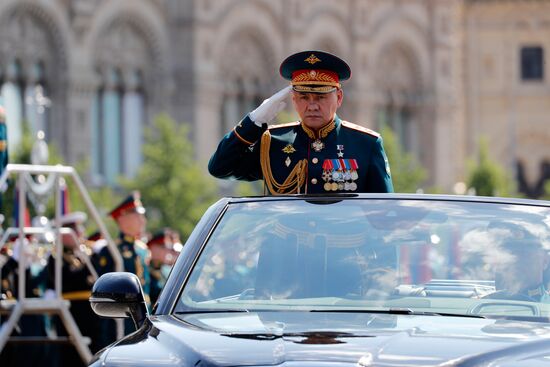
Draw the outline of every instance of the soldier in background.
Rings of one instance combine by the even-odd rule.
[[[37,240],[30,235],[25,235],[21,244],[18,233],[14,233],[7,239],[8,243],[1,257],[3,262],[1,278],[1,294],[2,300],[15,300],[20,299],[18,269],[21,256],[26,255],[25,284],[25,297],[30,298],[43,297],[47,279],[43,266],[39,265],[33,258],[31,247]],[[13,344],[8,342],[0,354],[0,366],[8,366],[55,365],[56,355],[53,348],[43,343]],[[46,337],[48,328],[45,315],[23,314],[20,318],[11,336],[22,337]]]
[[[145,232],[146,226],[145,208],[143,207],[139,191],[134,191],[108,214],[115,220],[119,229],[119,235],[116,242],[123,261],[123,270],[137,275],[143,288],[146,301],[149,302],[148,290],[149,284],[149,269],[148,271],[149,253],[146,244],[140,241]],[[99,252],[97,256],[97,270],[99,275],[109,272],[115,271],[114,261],[106,245]],[[101,321],[100,343],[102,347],[112,343],[116,338],[115,326],[113,320],[103,319]],[[130,319],[127,319],[125,323],[125,333],[127,334],[135,330],[134,326]]]
[[[166,242],[169,238],[165,230],[155,233],[147,243],[148,248],[151,252],[151,260],[149,265],[150,281],[150,298],[151,306],[154,306],[163,287],[165,280],[162,274],[162,267],[167,249]]]

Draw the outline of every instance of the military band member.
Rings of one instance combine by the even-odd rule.
[[[271,194],[358,192],[394,192],[388,162],[383,146],[382,138],[377,132],[341,119],[336,113],[343,101],[343,92],[341,82],[350,78],[351,70],[345,61],[331,54],[320,51],[304,51],[292,55],[283,61],[280,67],[281,76],[290,81],[290,85],[266,100],[236,125],[222,140],[209,162],[209,172],[216,177],[251,181],[264,179],[264,188]],[[290,95],[300,120],[292,123],[268,126],[284,107],[286,98]]]
[[[70,301],[70,311],[82,335],[90,338],[91,342],[89,346],[92,353],[99,351],[97,329],[98,317],[91,308],[89,302],[92,287],[95,279],[87,265],[86,257],[90,258],[92,251],[85,245],[84,230],[84,224],[87,219],[86,213],[77,211],[63,215],[58,223],[60,227],[71,229],[73,232],[61,234],[62,247],[62,298]],[[82,360],[73,346],[60,346],[59,358],[62,365],[69,365],[73,366],[82,365]],[[55,261],[56,251],[48,258],[48,287],[53,290],[55,286]],[[66,335],[66,331],[60,320],[55,320],[54,325],[58,335]]]

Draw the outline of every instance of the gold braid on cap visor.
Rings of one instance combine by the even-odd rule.
[[[297,163],[286,179],[282,184],[278,183],[273,176],[271,167],[269,154],[271,138],[270,130],[266,130],[261,137],[260,162],[265,184],[272,195],[287,194],[300,194],[300,189],[305,183],[307,172],[307,159],[303,159],[297,162]]]
[[[339,83],[337,74],[329,71],[309,70],[301,70],[294,73],[292,77],[291,84],[296,92],[308,92],[327,93],[341,87],[341,84]]]

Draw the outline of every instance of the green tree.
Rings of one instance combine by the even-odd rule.
[[[487,141],[482,138],[479,142],[479,146],[477,159],[468,161],[468,167],[467,184],[469,188],[475,189],[476,195],[485,196],[510,196],[515,192],[513,180],[509,178],[503,168],[489,158],[488,147]]]
[[[390,164],[392,179],[394,187],[394,191],[398,193],[413,193],[420,189],[421,185],[425,180],[427,175],[425,170],[414,158],[411,154],[403,151],[403,149],[394,133],[389,127],[386,126],[381,129],[381,134],[384,141],[384,148],[388,157]]]
[[[218,199],[217,190],[214,180],[204,172],[204,168],[194,162],[194,149],[188,137],[190,129],[184,124],[178,124],[166,115],[160,115],[155,119],[153,128],[146,129],[143,150],[144,161],[135,178],[131,180],[121,180],[122,186],[128,190],[140,190],[143,202],[148,211],[148,229],[155,230],[164,227],[169,227],[179,231],[183,238],[187,238],[207,207]]]
[[[550,179],[549,179],[544,182],[544,193],[542,199],[546,200],[550,200]]]

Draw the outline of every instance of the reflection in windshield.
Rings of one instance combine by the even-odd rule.
[[[400,200],[362,200],[356,199],[318,205],[313,201],[271,201],[259,203],[243,203],[231,205],[208,242],[187,283],[176,311],[195,309],[298,310],[340,309],[355,308],[387,310],[399,308],[421,311],[460,314],[480,313],[509,316],[544,316],[548,311],[549,251],[548,208],[505,204]]]

